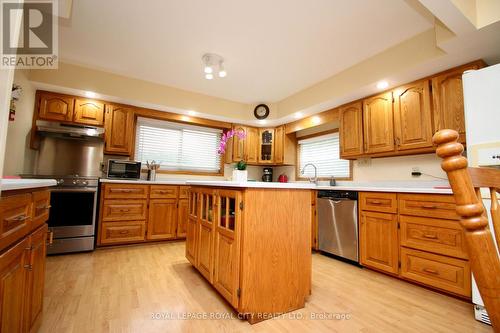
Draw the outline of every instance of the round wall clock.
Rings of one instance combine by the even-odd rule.
[[[261,120],[267,118],[269,115],[269,107],[265,104],[260,104],[256,106],[254,110],[254,115],[257,119]]]

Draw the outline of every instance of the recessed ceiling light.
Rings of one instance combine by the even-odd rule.
[[[227,73],[225,70],[220,70],[222,71],[219,71],[218,75],[220,76],[218,77],[224,78],[222,77],[226,77]]]
[[[212,76],[214,75],[209,73],[205,75],[205,78],[208,80],[212,80],[214,76]]]
[[[321,118],[318,116],[313,116],[311,120],[313,124],[319,124],[321,122]]]
[[[380,81],[377,84],[377,88],[381,90],[384,89],[385,89],[389,86],[388,82],[384,80]]]
[[[85,96],[90,98],[94,98],[98,95],[94,92],[90,91],[85,91]]]
[[[214,71],[213,70],[211,66],[205,66],[204,71],[205,73],[210,74]]]
[[[301,112],[298,112],[294,113],[293,117],[296,119],[299,119],[303,117],[303,113]]]
[[[196,116],[197,114],[197,112],[192,110],[189,110],[188,113],[188,115],[192,116]]]

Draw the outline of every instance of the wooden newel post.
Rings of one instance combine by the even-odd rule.
[[[477,196],[468,169],[467,160],[462,154],[464,147],[456,140],[460,137],[456,131],[447,129],[437,132],[433,138],[433,142],[438,146],[436,154],[443,159],[441,166],[447,174],[456,202],[456,211],[461,217],[460,222],[464,230],[472,271],[495,331],[500,333],[500,263],[493,240],[492,235],[488,227],[488,221],[484,211],[484,206]]]

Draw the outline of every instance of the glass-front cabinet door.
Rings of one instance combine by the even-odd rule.
[[[198,203],[200,207],[199,216],[198,254],[197,266],[199,271],[212,283],[213,265],[213,244],[215,228],[214,229],[214,224],[216,212],[215,205],[216,207],[216,197],[214,189],[206,188],[200,188],[198,194]]]
[[[217,198],[218,199],[217,208],[214,245],[215,257],[213,283],[215,287],[234,307],[238,307],[238,299],[240,260],[241,217],[242,199],[241,192],[232,190],[219,190]]]
[[[188,194],[189,199],[188,206],[188,218],[186,228],[186,256],[193,266],[197,267],[197,240],[199,227],[198,223],[198,219],[200,208],[198,199],[200,195],[197,188],[190,188]]]
[[[274,129],[259,129],[259,143],[260,141],[259,150],[259,158],[258,163],[274,163]]]

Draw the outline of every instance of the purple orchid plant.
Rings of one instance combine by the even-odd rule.
[[[246,132],[240,129],[236,130],[232,129],[227,132],[222,134],[221,140],[219,146],[216,152],[220,155],[224,154],[226,151],[227,144],[228,140],[235,136],[237,136],[240,140],[244,139],[246,136]]]

